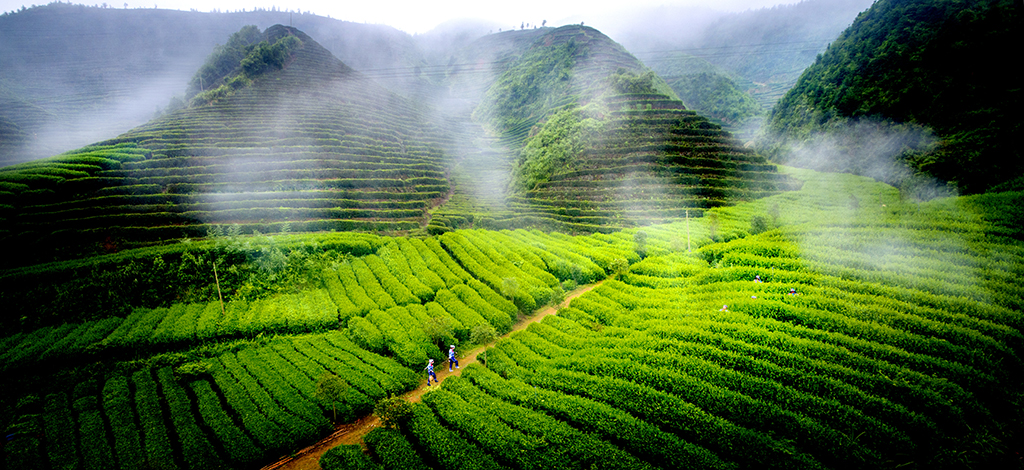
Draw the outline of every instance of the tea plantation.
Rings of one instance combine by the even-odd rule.
[[[457,230],[432,238],[378,238],[372,252],[325,266],[316,286],[251,302],[183,304],[27,331],[4,338],[5,390],[5,421],[14,436],[5,447],[6,468],[140,468],[252,468],[319,438],[331,428],[332,406],[317,397],[316,382],[328,371],[349,384],[335,409],[341,423],[370,413],[376,400],[417,387],[426,358],[442,361],[445,343],[471,344],[472,332],[483,325],[502,335],[518,316],[550,301],[567,285],[605,281],[554,316],[499,341],[476,363],[423,397],[397,429],[377,429],[365,438],[371,452],[359,457],[386,468],[403,468],[411,460],[426,468],[587,468],[593,464],[634,468],[955,468],[970,464],[1013,468],[1020,436],[1021,310],[1021,193],[1007,193],[914,203],[901,201],[895,189],[858,177],[785,169],[803,188],[728,208],[713,208],[702,218],[620,232],[573,237],[534,231]],[[628,268],[615,272],[616,258],[628,261]],[[449,325],[441,338],[431,324]],[[509,278],[520,287],[508,292]]]
[[[412,103],[388,91],[343,64],[302,32],[280,26],[266,30],[268,37],[297,36],[302,42],[286,68],[208,104],[178,111],[107,142],[50,159],[4,168],[0,178],[5,234],[12,243],[33,245],[50,253],[54,244],[68,251],[109,239],[136,244],[176,238],[204,236],[215,224],[238,224],[244,232],[279,232],[283,226],[292,231],[351,230],[409,230],[419,227],[429,208],[449,191],[439,133]]]
[[[594,29],[572,26],[489,35],[468,56],[493,58],[488,80],[463,87],[479,95],[474,117],[436,114],[427,106],[393,93],[339,61],[300,31],[278,25],[262,32],[266,51],[280,43],[288,52],[258,75],[235,75],[191,105],[122,135],[67,154],[0,169],[0,238],[10,247],[0,272],[0,372],[0,424],[5,429],[2,469],[254,469],[269,465],[374,412],[384,421],[355,444],[332,448],[320,462],[322,469],[402,469],[533,468],[914,469],[1021,468],[1024,361],[1024,192],[1001,192],[918,202],[871,178],[774,166],[680,103],[629,53]],[[424,393],[424,367],[430,359],[443,365],[449,345],[480,354]],[[581,285],[593,288],[550,316],[517,330],[519,324]]]

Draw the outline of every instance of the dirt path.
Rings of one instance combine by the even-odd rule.
[[[376,416],[370,415],[360,418],[352,423],[340,425],[328,436],[286,458],[262,468],[262,470],[320,470],[319,459],[332,447],[344,444],[361,444],[363,436],[380,423]],[[525,318],[514,326],[507,336],[524,329],[533,323],[540,322],[546,316],[554,314],[558,311],[554,307],[546,306],[533,315]],[[581,287],[569,292],[559,306],[563,307],[576,298],[602,284],[597,283]],[[493,343],[489,343],[466,352],[459,360],[461,365],[466,366],[476,361],[476,356]],[[435,385],[428,386],[424,381],[417,389],[404,393],[401,397],[413,402],[419,401],[421,395]],[[445,371],[443,367],[437,367],[437,378],[443,381],[445,377],[462,375],[462,370],[458,369],[452,372]]]
[[[338,426],[333,433],[314,444],[300,450],[294,454],[262,468],[262,470],[320,470],[319,461],[322,455],[329,449],[339,445],[352,444],[361,444],[364,435],[380,424],[378,418],[371,414],[351,423]],[[525,329],[529,324],[540,321],[545,317],[556,313],[556,308],[547,305],[534,315],[518,322],[509,334]],[[424,381],[418,388],[402,395],[402,397],[410,402],[418,402],[423,394],[435,385],[428,386]],[[460,365],[467,365],[476,362],[478,354],[494,343],[490,343],[466,352],[460,360]],[[567,306],[571,300],[598,286],[601,282],[580,287],[567,294],[560,307]],[[461,368],[450,372],[443,370],[444,361],[437,369],[437,377],[443,381],[446,377],[461,375]]]

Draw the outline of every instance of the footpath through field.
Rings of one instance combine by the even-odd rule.
[[[337,427],[333,433],[313,444],[298,451],[294,454],[262,468],[262,470],[320,470],[319,460],[326,451],[338,445],[353,444],[361,444],[364,435],[380,424],[378,418],[371,414],[350,423]],[[556,313],[556,309],[550,305],[538,310],[536,314],[517,323],[510,332],[502,337],[523,329],[549,315]],[[571,300],[600,285],[602,281],[597,283],[579,287],[568,294],[559,307],[567,306]],[[461,366],[476,362],[477,355],[493,343],[489,343],[466,352],[460,360]],[[402,395],[408,402],[419,402],[421,396],[434,385],[429,386],[423,383],[416,389]],[[461,369],[456,369],[452,372],[443,371],[446,361],[436,367],[438,378],[443,381],[445,377],[461,374]]]

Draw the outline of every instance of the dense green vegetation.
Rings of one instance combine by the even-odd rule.
[[[940,139],[936,147],[918,146],[915,153],[903,154],[901,158],[912,168],[954,184],[965,193],[978,193],[1023,175],[1024,168],[1016,140],[1022,131],[1020,116],[1015,111],[1021,104],[1020,84],[1010,62],[1002,55],[1006,45],[1019,41],[1021,30],[1020,6],[1008,0],[982,0],[963,2],[919,0],[915,1],[878,1],[855,21],[803,75],[772,112],[769,131],[778,134],[767,141],[781,160],[786,158],[786,144],[795,147],[816,134],[844,133],[844,121],[871,118],[930,127]],[[841,156],[850,161],[862,158],[854,147]]]
[[[502,224],[514,227],[518,218],[530,217],[533,224],[570,232],[611,231],[615,227],[630,227],[700,215],[704,209],[765,196],[798,187],[798,183],[778,173],[758,155],[740,146],[729,134],[696,113],[684,109],[680,102],[660,94],[608,94],[602,101],[583,108],[570,107],[549,119],[527,142],[513,168],[513,178],[507,203],[516,212],[503,218],[494,217],[487,228],[505,228]]]
[[[1024,192],[999,192],[918,202],[896,188],[864,177],[776,166],[676,98],[666,84],[601,32],[575,25],[493,35],[472,44],[447,70],[457,109],[445,114],[387,90],[292,27],[244,28],[197,74],[231,90],[179,109],[116,138],[39,161],[0,169],[0,238],[12,248],[0,268],[0,372],[0,424],[6,436],[1,469],[108,468],[261,468],[372,412],[382,420],[360,445],[334,448],[320,462],[325,469],[776,468],[1017,468],[1024,431],[1020,377],[1024,371]],[[398,397],[421,386],[427,360],[443,361],[451,343],[461,353],[489,344],[459,377],[447,376],[414,404]],[[562,310],[513,334],[514,325],[577,287],[599,283]]]
[[[539,132],[528,140],[521,153],[513,174],[513,185],[526,190],[535,189],[538,184],[545,182],[558,172],[577,168],[578,160],[589,141],[601,137],[601,123],[594,118],[588,117],[578,108],[568,108],[553,115],[543,126]]]
[[[645,58],[655,72],[665,80],[688,109],[694,110],[733,129],[746,123],[749,119],[762,114],[762,108],[767,109],[767,105],[753,98],[749,93],[757,87],[753,82],[713,64],[707,60],[682,52],[669,51],[655,54]]]
[[[218,82],[225,83],[230,75],[238,69],[243,61],[256,47],[261,41],[265,41],[265,36],[255,25],[249,25],[232,34],[225,44],[217,46],[189,83],[189,89],[186,95],[193,96],[206,90],[217,88]]]
[[[474,113],[474,117],[494,129],[495,133],[514,148],[523,145],[532,127],[563,107],[572,104],[585,104],[598,98],[611,87],[640,87],[644,93],[657,91],[669,95],[674,94],[661,79],[643,68],[641,64],[621,46],[593,28],[572,25],[550,30],[524,47],[520,55],[504,59],[507,64],[500,64],[499,76],[490,84],[482,101]]]
[[[536,101],[516,109],[528,110],[530,119],[500,135],[504,146],[490,154],[460,158],[466,172],[488,180],[492,187],[475,189],[472,181],[455,183],[452,198],[436,210],[427,228],[431,234],[466,227],[497,229],[530,227],[574,233],[612,230],[659,222],[701,214],[701,210],[795,188],[797,183],[777,173],[762,158],[739,145],[726,131],[694,112],[686,109],[665,82],[601,33],[574,25],[552,30],[532,40],[532,50],[511,61],[512,65],[487,91],[488,96],[510,94],[508,76],[531,83],[534,75],[522,75],[521,66],[546,70],[542,65],[552,62],[551,51],[574,50],[572,74],[545,102]],[[480,193],[495,191],[498,184],[507,188],[508,196],[482,203]],[[478,118],[504,109],[485,99],[476,110]],[[511,165],[503,181],[479,166]],[[507,162],[493,156],[503,152],[512,155]],[[453,182],[464,177],[453,171]],[[499,103],[515,105],[508,99]],[[568,46],[559,49],[559,40]]]
[[[289,292],[265,291],[249,300],[188,302],[40,328],[28,326],[4,338],[3,425],[16,436],[5,448],[5,468],[41,468],[58,465],[191,468],[253,468],[326,433],[335,412],[343,422],[369,413],[378,399],[416,387],[425,358],[441,359],[445,343],[468,347],[477,324],[505,333],[517,315],[557,298],[562,289],[606,279],[623,259],[626,269],[552,317],[498,342],[459,378],[447,378],[392,429],[366,436],[370,454],[332,451],[331,461],[396,467],[584,468],[595,462],[626,468],[712,467],[873,468],[891,465],[909,468],[1012,467],[1021,429],[1019,377],[1021,346],[1022,193],[1007,193],[907,203],[893,188],[858,177],[785,169],[803,188],[739,205],[712,209],[702,218],[620,232],[575,237],[531,231],[460,230],[425,239],[346,235],[350,242],[325,249],[320,273]],[[348,384],[342,400],[326,403],[316,391],[326,372]],[[119,265],[98,262],[96,268],[115,272]],[[210,279],[193,279],[191,286],[207,288]],[[220,272],[229,272],[236,261],[224,259]]]
[[[760,107],[756,101],[748,94],[739,89],[733,81],[723,75],[702,72],[684,76],[668,82],[687,107],[710,117],[732,124],[740,123],[761,113]]]
[[[201,105],[230,96],[235,90],[250,85],[254,79],[268,71],[281,69],[291,57],[295,49],[302,45],[302,41],[292,34],[286,34],[279,30],[268,30],[262,33],[254,26],[250,25],[233,34],[224,46],[217,48],[189,84],[192,105]],[[203,84],[208,84],[209,90],[204,92]],[[195,91],[196,86],[200,86],[200,92]]]

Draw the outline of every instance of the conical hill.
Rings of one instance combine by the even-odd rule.
[[[573,229],[587,231],[605,231],[613,228],[666,222],[674,218],[700,215],[704,209],[758,198],[797,188],[798,182],[776,172],[776,167],[749,149],[742,146],[728,133],[695,112],[684,109],[682,103],[660,95],[612,95],[605,101],[613,109],[604,120],[600,139],[591,139],[573,161],[561,167],[546,180],[512,197],[513,206],[540,216],[552,218]]]
[[[575,232],[610,231],[701,214],[704,208],[733,204],[797,188],[798,184],[709,120],[684,107],[667,85],[626,50],[599,31],[574,24],[540,33],[526,32],[533,42],[503,49],[492,44],[497,38],[487,38],[489,49],[502,51],[492,55],[498,73],[483,95],[473,116],[491,131],[506,153],[504,159],[493,152],[454,152],[460,172],[455,172],[455,196],[435,212],[428,229],[435,233],[468,226],[495,229],[528,227]],[[486,189],[472,183],[478,179],[494,187],[493,168],[507,167],[505,206],[475,202]],[[511,38],[521,32],[503,33]]]
[[[426,121],[415,106],[346,66],[305,34],[292,28],[275,26],[265,30],[264,56],[271,57],[277,44],[288,52],[260,67],[243,61],[239,75],[220,88],[200,95],[193,102],[209,101],[167,115],[116,138],[79,152],[5,169],[5,180],[12,195],[5,213],[8,238],[76,246],[105,243],[125,244],[205,235],[217,225],[238,224],[242,233],[323,230],[406,230],[420,227],[429,206],[448,192],[445,161],[437,140],[440,134]],[[77,166],[71,171],[43,179],[37,177],[13,178],[14,173],[32,174],[33,168],[53,168],[54,163]],[[257,46],[247,59],[259,55]]]

